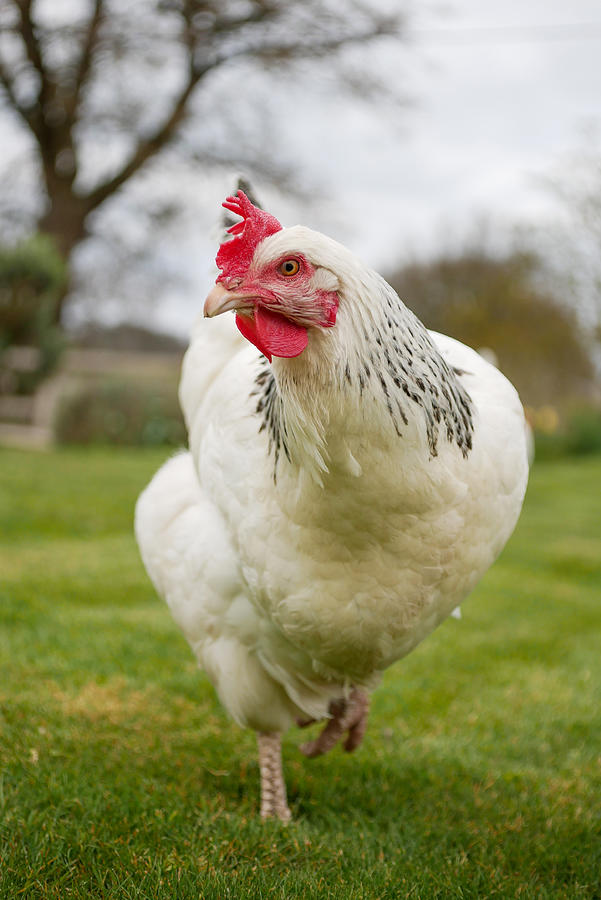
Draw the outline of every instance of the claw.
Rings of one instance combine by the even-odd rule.
[[[296,720],[297,727],[301,728],[305,728],[316,722],[317,720],[313,718],[308,718],[306,719],[299,717]]]
[[[332,716],[316,739],[301,745],[300,751],[308,757],[312,758],[325,754],[335,746],[341,739],[344,733],[348,731],[348,736],[344,744],[345,751],[350,752],[354,751],[361,743],[366,730],[369,707],[369,699],[368,694],[354,687],[348,700],[343,699],[331,702],[330,709]],[[301,727],[311,723],[302,721]]]

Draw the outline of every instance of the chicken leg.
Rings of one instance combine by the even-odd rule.
[[[332,716],[316,739],[301,745],[300,750],[308,757],[313,758],[329,752],[340,740],[345,732],[349,732],[343,748],[348,752],[355,750],[361,743],[366,730],[369,708],[369,695],[364,691],[353,687],[349,698],[333,701],[330,705],[330,712]],[[308,722],[298,722],[301,727],[312,723],[310,719]]]
[[[343,747],[348,752],[352,752],[361,742],[366,731],[369,706],[369,697],[367,693],[354,687],[348,699],[342,699],[332,702],[330,706],[331,717],[322,731],[315,740],[306,743],[299,748],[307,757],[314,757],[328,753],[347,731],[349,733]],[[261,819],[276,818],[287,824],[291,818],[291,813],[287,804],[286,788],[282,769],[281,737],[280,733],[258,733],[258,741],[261,794]],[[312,720],[297,723],[302,727],[311,724]]]
[[[265,819],[275,817],[284,823],[290,822],[291,814],[287,804],[286,788],[283,775],[281,748],[281,735],[277,733],[258,733],[258,741],[260,776],[261,792],[261,818]]]

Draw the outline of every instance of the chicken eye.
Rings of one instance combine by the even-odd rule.
[[[295,259],[287,259],[282,262],[279,267],[279,271],[282,275],[290,277],[296,275],[298,272],[300,267],[299,262]]]

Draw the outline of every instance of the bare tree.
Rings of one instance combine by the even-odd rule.
[[[582,328],[573,310],[569,309],[548,279],[544,262],[531,251],[514,249],[502,255],[481,245],[471,243],[455,254],[444,254],[425,262],[410,262],[388,276],[389,281],[428,327],[456,338],[477,349],[486,348],[493,350],[501,369],[516,386],[524,402],[536,406],[551,403],[565,409],[575,398],[584,401],[594,392],[594,371],[589,336]]]
[[[561,282],[571,305],[576,308],[583,323],[596,331],[597,341],[601,341],[601,132],[591,130],[583,135],[583,140],[577,148],[565,157],[550,176],[546,178],[545,183],[560,204],[561,215],[556,223],[546,229],[540,237],[540,241],[550,261],[555,280]]]
[[[37,0],[0,0],[0,86],[6,109],[13,111],[31,136],[35,167],[44,202],[36,223],[38,230],[51,235],[66,262],[89,232],[91,215],[179,137],[184,121],[190,117],[193,97],[211,90],[218,73],[242,59],[253,65],[288,68],[299,60],[327,58],[344,47],[402,33],[402,16],[379,11],[373,2],[322,0],[147,0],[77,0],[61,6]],[[227,109],[207,123],[193,150],[198,162],[209,164],[227,159]],[[55,314],[60,322],[63,310],[60,303]]]

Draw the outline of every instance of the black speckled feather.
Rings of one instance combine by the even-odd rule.
[[[473,405],[469,394],[458,379],[466,373],[449,366],[438,351],[424,326],[393,294],[397,304],[388,296],[386,311],[372,334],[364,330],[365,345],[362,356],[358,351],[346,363],[340,375],[340,390],[358,390],[361,399],[369,389],[372,394],[381,396],[398,436],[403,437],[404,429],[416,408],[421,411],[431,457],[437,456],[441,432],[450,443],[455,443],[465,458],[470,453],[473,441]],[[269,438],[269,451],[274,453],[276,470],[281,451],[290,460],[286,436],[285,417],[275,378],[267,361],[263,356],[252,393],[257,399],[255,410],[261,419],[260,431],[267,431]]]

